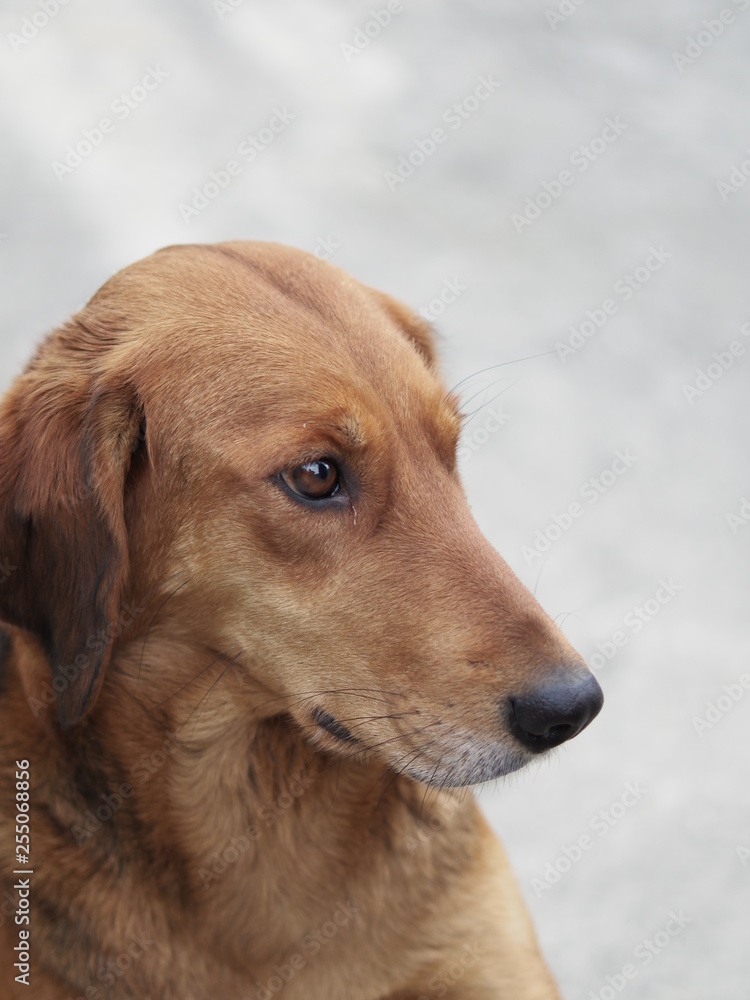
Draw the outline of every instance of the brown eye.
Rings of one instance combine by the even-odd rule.
[[[332,460],[324,458],[307,462],[287,471],[283,471],[281,475],[287,486],[296,494],[306,499],[317,500],[329,498],[335,494],[339,488],[340,476],[338,468]]]

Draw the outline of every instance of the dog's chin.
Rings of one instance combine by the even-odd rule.
[[[478,784],[506,776],[520,770],[538,756],[523,748],[511,736],[504,740],[482,738],[462,728],[457,728],[443,735],[438,746],[432,743],[423,751],[411,744],[399,746],[400,740],[386,739],[390,752],[381,756],[382,741],[378,738],[371,742],[356,736],[341,722],[322,708],[315,708],[310,715],[312,726],[306,728],[306,737],[315,748],[338,756],[381,759],[389,771],[407,776],[423,784],[439,787],[464,787]]]
[[[427,785],[441,787],[464,787],[479,784],[509,775],[523,768],[534,759],[533,755],[523,749],[498,744],[493,747],[467,748],[459,754],[446,753],[438,763],[422,760],[414,761],[404,772],[417,781]]]

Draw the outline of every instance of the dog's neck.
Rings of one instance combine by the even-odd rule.
[[[99,897],[110,900],[109,924],[101,942],[101,962],[123,950],[132,935],[144,941],[170,940],[171,964],[155,945],[138,960],[146,978],[175,977],[174,955],[185,952],[185,966],[222,980],[230,996],[251,969],[263,969],[319,927],[337,918],[356,925],[358,900],[369,899],[367,920],[399,930],[390,911],[389,890],[403,893],[407,871],[413,877],[416,862],[432,865],[432,852],[457,810],[458,796],[431,792],[410,780],[389,774],[378,763],[334,758],[315,749],[286,715],[270,714],[270,698],[227,667],[228,659],[165,642],[152,644],[146,657],[134,647],[117,650],[98,703],[88,718],[68,733],[50,732],[31,754],[33,768],[46,776],[43,794],[37,796],[37,834],[61,861],[69,888],[69,920],[78,921],[83,963],[93,935],[81,894],[83,886],[99,885]],[[275,906],[280,898],[294,897],[295,906]],[[67,963],[74,970],[76,957],[70,952]],[[164,676],[170,676],[171,690],[164,689]]]

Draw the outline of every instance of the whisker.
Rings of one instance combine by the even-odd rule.
[[[216,663],[221,660],[226,658],[226,654],[219,653],[201,670],[189,680],[174,691],[163,701],[152,707],[161,708],[192,684],[212,667]]]
[[[350,695],[362,698],[368,698],[388,703],[389,699],[382,694],[398,697],[404,697],[403,692],[387,691],[376,688],[333,688],[335,689],[314,690],[307,692],[298,692],[292,695],[282,694],[275,696],[260,703],[255,708],[262,709],[276,702],[284,702],[288,705],[303,701],[317,698],[323,695],[337,694]],[[374,694],[368,692],[379,692]]]
[[[433,780],[438,769],[440,764],[440,760],[438,760],[432,773],[429,781],[426,785],[425,791],[420,808],[419,820],[422,821],[422,817],[423,811],[426,801],[427,796],[431,788]]]
[[[555,349],[548,351],[492,365],[471,374],[458,382],[446,395],[445,399],[454,394],[459,387],[472,378],[498,368],[546,356],[557,353]]]
[[[383,789],[374,806],[371,813],[371,819],[373,818],[381,802],[389,790],[396,781],[406,770],[420,755],[422,751],[420,748],[416,753],[406,760],[402,767],[395,771]]]
[[[504,389],[497,393],[488,400],[483,402],[470,413],[465,414],[465,421],[463,425],[465,429],[477,415],[486,407],[492,403],[504,393],[508,389]],[[512,385],[516,385],[515,381]]]
[[[395,736],[383,741],[373,744],[363,744],[363,749],[369,751],[373,751],[396,741],[408,739],[414,736],[419,735],[435,725],[443,725],[443,720],[436,720],[419,729]]]
[[[224,668],[209,689],[207,693],[198,703],[192,711],[181,728],[180,732],[184,729],[197,708],[203,703],[203,707],[194,725],[194,731],[211,695],[219,682],[241,654],[241,650],[236,656],[229,660]],[[216,659],[226,658],[224,654]]]
[[[461,404],[462,410],[478,396],[483,393],[485,393],[498,384],[501,380],[500,378],[496,378],[487,383],[466,398],[461,400]],[[507,391],[514,383],[512,383],[500,392]]]
[[[555,616],[555,621],[557,624],[557,620],[562,614],[562,621],[558,622],[558,627],[562,628],[566,620],[570,617],[575,617],[578,621],[582,621],[581,617],[574,611],[570,611],[566,612],[562,612]]]
[[[336,798],[338,791],[339,783],[341,772],[341,767],[343,763],[343,758],[339,758],[337,768],[333,794],[330,802],[326,810],[325,814],[327,817],[335,803]]]
[[[406,716],[422,714],[417,708],[399,713],[395,713],[376,716],[342,717],[335,716],[337,722],[346,723],[361,721],[371,722],[401,718]],[[299,729],[313,729],[318,728],[318,723],[298,724]]]
[[[139,661],[138,671],[136,681],[136,691],[140,681],[141,673],[146,646],[151,630],[159,615],[168,602],[189,582],[186,580],[175,589],[159,606],[151,620],[146,631],[144,638]]]
[[[451,772],[449,768],[446,774],[437,791],[436,796],[442,792],[449,777]]]
[[[509,385],[502,389],[490,398],[483,401],[473,410],[468,412],[465,408],[472,400],[482,392],[486,392],[500,380],[497,380],[488,386],[478,391],[462,403],[463,416],[462,431],[466,428],[476,416],[479,413],[512,387],[516,385],[519,380],[516,380]]]

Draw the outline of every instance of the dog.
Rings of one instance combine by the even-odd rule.
[[[481,534],[470,513],[455,466],[461,406],[438,376],[433,334],[421,316],[312,255],[273,243],[236,242],[168,247],[114,275],[72,319],[49,335],[0,403],[0,748],[0,863],[4,885],[0,933],[5,997],[182,1000],[491,1000],[549,1000],[558,996],[504,852],[466,787],[511,773],[579,733],[602,708],[601,689],[574,649]]]

